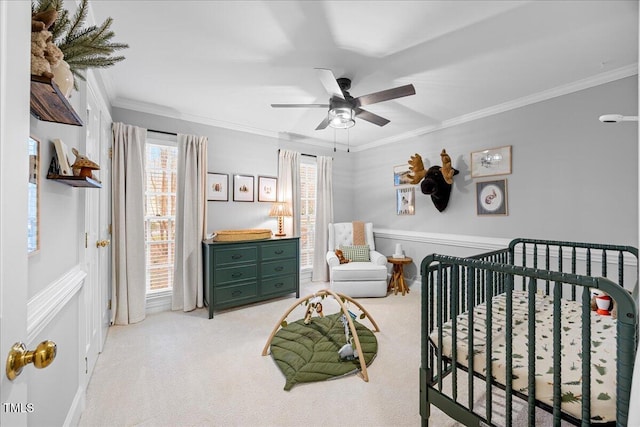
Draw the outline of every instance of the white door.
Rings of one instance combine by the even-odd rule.
[[[87,272],[87,285],[84,290],[84,294],[86,346],[85,352],[86,368],[86,384],[88,382],[96,362],[98,355],[102,350],[107,331],[109,318],[108,298],[110,271],[110,237],[109,233],[110,213],[110,162],[108,154],[109,139],[104,137],[103,115],[91,86],[87,87],[86,150],[86,155],[100,165],[100,170],[95,171],[96,178],[102,182],[102,189],[87,189],[85,216],[86,237],[85,260]]]
[[[99,214],[99,240],[109,242],[98,251],[99,278],[100,306],[100,351],[102,351],[110,324],[111,316],[111,309],[112,247],[111,243],[112,237],[111,195],[112,149],[111,118],[105,111],[101,109],[100,120],[100,138],[99,163],[101,167],[100,178],[103,186],[100,191]]]
[[[9,381],[5,374],[5,363],[9,350],[14,343],[25,341],[27,337],[27,291],[28,271],[26,230],[27,206],[28,158],[27,144],[29,133],[29,67],[28,56],[29,36],[28,23],[15,17],[29,18],[31,3],[0,0],[0,77],[0,305],[0,359],[2,366],[0,373],[0,426],[26,426],[29,407],[27,382],[23,376],[29,375],[28,369],[15,381]]]

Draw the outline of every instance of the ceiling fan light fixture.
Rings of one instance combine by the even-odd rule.
[[[337,107],[329,110],[328,117],[329,126],[338,129],[346,129],[354,126],[355,124],[354,118],[355,116],[354,110],[352,108],[344,107]]]

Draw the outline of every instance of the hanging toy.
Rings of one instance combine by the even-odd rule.
[[[318,314],[319,317],[324,317],[322,304],[321,303],[322,297],[317,296],[311,299],[310,298],[307,308],[306,314],[303,323],[307,325],[311,323],[311,318],[314,311]]]
[[[355,360],[358,356],[357,351],[354,349],[352,336],[350,338],[349,331],[349,325],[346,316],[343,314],[340,319],[344,325],[345,333],[346,344],[341,347],[338,352],[340,359],[345,360]],[[350,316],[353,313],[349,312]]]

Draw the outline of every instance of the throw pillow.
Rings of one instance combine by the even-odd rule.
[[[341,245],[340,248],[343,253],[345,258],[353,262],[370,262],[370,252],[369,245],[363,245],[345,246]]]
[[[335,253],[339,260],[339,263],[342,264],[349,263],[350,261],[350,260],[345,258],[343,253],[340,249],[336,249],[335,252]]]

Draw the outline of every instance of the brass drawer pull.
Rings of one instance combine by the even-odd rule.
[[[231,274],[232,278],[238,278],[242,276],[244,274],[240,272],[235,272]]]
[[[235,260],[241,259],[243,255],[241,254],[233,254],[231,258]]]
[[[279,272],[280,271],[284,270],[284,267],[283,266],[279,266],[274,269],[274,270]]]
[[[279,255],[284,253],[284,250],[280,249],[278,250],[277,251],[276,249],[275,254]]]
[[[283,282],[279,282],[274,285],[277,288],[279,288],[283,286],[284,284]]]
[[[238,290],[232,292],[232,297],[236,297],[241,295],[242,293],[242,291]]]

